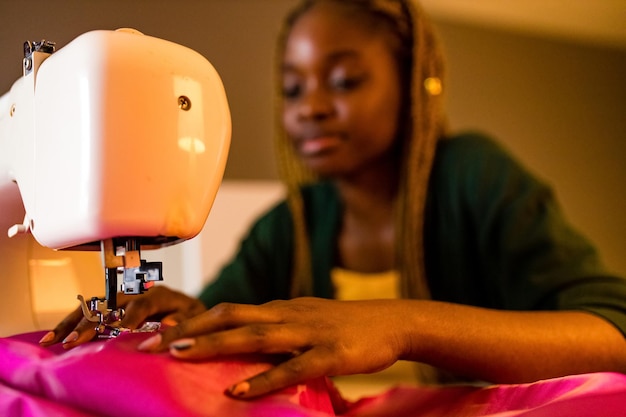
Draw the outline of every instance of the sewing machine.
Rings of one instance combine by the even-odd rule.
[[[203,57],[191,49],[129,29],[113,31],[94,31],[83,34],[57,51],[54,42],[26,42],[24,46],[23,75],[0,100],[0,202],[4,210],[0,216],[13,216],[23,207],[23,218],[11,219],[8,236],[30,233],[40,245],[57,250],[101,251],[106,295],[87,300],[78,295],[86,319],[93,322],[98,333],[120,332],[117,323],[123,315],[123,309],[117,306],[116,295],[119,290],[127,294],[142,294],[156,281],[163,280],[161,263],[142,260],[141,251],[175,244],[196,236],[204,225],[223,176],[231,135],[230,113],[223,85],[214,67]]]

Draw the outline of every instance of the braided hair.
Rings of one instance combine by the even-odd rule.
[[[420,6],[411,0],[303,0],[288,16],[280,33],[276,55],[276,73],[279,78],[281,64],[290,30],[299,18],[318,2],[334,2],[346,8],[356,20],[360,18],[370,31],[377,30],[386,36],[398,63],[402,85],[406,87],[398,137],[401,153],[401,177],[397,199],[395,261],[401,277],[401,295],[408,298],[430,298],[425,272],[424,245],[424,215],[428,183],[437,141],[445,132],[442,89],[444,74],[444,59],[433,28]],[[279,174],[287,189],[287,201],[294,221],[295,244],[293,258],[291,297],[312,295],[312,278],[311,257],[301,192],[301,186],[317,180],[316,176],[302,164],[286,136],[280,117],[282,101],[278,99],[276,113],[276,146]],[[278,89],[276,96],[281,97],[280,82],[275,82]]]

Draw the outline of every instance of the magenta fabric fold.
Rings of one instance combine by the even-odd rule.
[[[381,417],[386,416],[409,417],[441,417],[445,416],[468,417],[626,417],[626,375],[615,373],[592,373],[545,380],[527,384],[495,385],[484,387],[474,387],[464,386],[441,388],[427,388],[397,387],[375,397],[362,399],[351,405],[345,414],[346,417]]]
[[[353,402],[343,401],[327,378],[320,378],[253,401],[234,400],[223,394],[224,389],[232,384],[271,367],[271,363],[258,355],[192,363],[175,360],[167,354],[148,354],[137,351],[136,347],[148,334],[124,334],[116,339],[89,343],[65,352],[60,346],[41,348],[37,342],[45,332],[36,332],[0,339],[0,416],[15,417],[142,417],[195,416],[322,417],[335,416],[335,411],[349,417],[393,416],[398,417],[435,417],[444,416],[467,417],[530,417],[549,416],[586,417],[590,416],[619,417],[626,416],[626,375],[615,373],[601,373],[577,375],[525,384],[479,387],[465,386],[442,388],[412,387],[397,387],[378,395]]]
[[[48,417],[52,416],[75,417],[112,417],[153,416],[157,417],[270,416],[274,417],[291,416],[313,417],[334,415],[327,388],[327,381],[322,378],[289,388],[255,401],[234,400],[224,395],[225,388],[250,376],[269,368],[271,364],[256,357],[190,363],[173,359],[167,354],[150,354],[137,351],[136,346],[150,334],[123,334],[115,339],[88,343],[65,352],[60,346],[41,348],[37,342],[46,332],[36,332],[0,339],[0,416],[21,417]]]

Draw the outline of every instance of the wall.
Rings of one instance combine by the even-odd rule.
[[[43,39],[55,41],[60,48],[79,35],[90,30],[132,27],[148,35],[159,37],[190,47],[208,58],[221,75],[230,100],[233,122],[233,144],[227,176],[240,178],[275,177],[274,160],[271,148],[272,115],[271,88],[272,49],[281,18],[293,0],[180,0],[109,0],[103,1],[65,0],[30,0],[22,1],[0,0],[0,92],[4,93],[21,74],[22,46],[25,40],[35,41]]]
[[[598,245],[607,264],[622,274],[626,275],[626,195],[623,190],[626,179],[626,119],[623,114],[626,103],[626,50],[515,34],[439,21],[439,27],[446,46],[450,69],[450,81],[448,107],[451,124],[454,129],[480,128],[494,135],[528,166],[553,186],[569,219]]]
[[[450,70],[448,100],[451,125],[455,128],[478,128],[494,135],[540,175],[554,185],[569,218],[597,243],[610,267],[626,276],[626,217],[626,199],[622,184],[626,183],[626,168],[622,161],[626,152],[626,120],[622,115],[626,98],[626,48],[596,46],[572,41],[545,38],[438,19],[437,23],[448,53]],[[6,92],[21,73],[22,44],[24,40],[54,39],[60,48],[79,34],[90,30],[129,27],[191,47],[206,56],[215,66],[223,78],[229,97],[233,118],[233,144],[226,174],[229,179],[276,179],[272,149],[272,83],[273,44],[281,18],[294,0],[184,0],[175,2],[164,0],[119,0],[97,1],[71,0],[36,0],[16,1],[0,0],[0,92]]]

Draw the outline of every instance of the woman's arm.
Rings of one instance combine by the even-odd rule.
[[[443,303],[425,301],[419,302],[418,313],[409,315],[419,331],[408,335],[404,339],[410,343],[405,349],[402,358],[424,361],[462,375],[496,383],[520,383],[573,374],[603,371],[626,372],[626,341],[620,331],[606,320],[585,311],[504,311]]]
[[[603,319],[582,311],[540,312],[522,312],[500,311],[432,301],[404,300],[340,301],[314,298],[302,298],[286,301],[275,301],[259,306],[232,304],[221,304],[144,342],[139,348],[148,351],[169,351],[176,358],[188,360],[243,353],[262,353],[286,355],[284,361],[270,370],[231,387],[226,391],[231,395],[243,398],[255,397],[314,377],[374,372],[386,368],[399,359],[408,359],[427,363],[464,376],[497,383],[518,383],[571,374],[604,371],[626,372],[626,341],[619,331]]]

